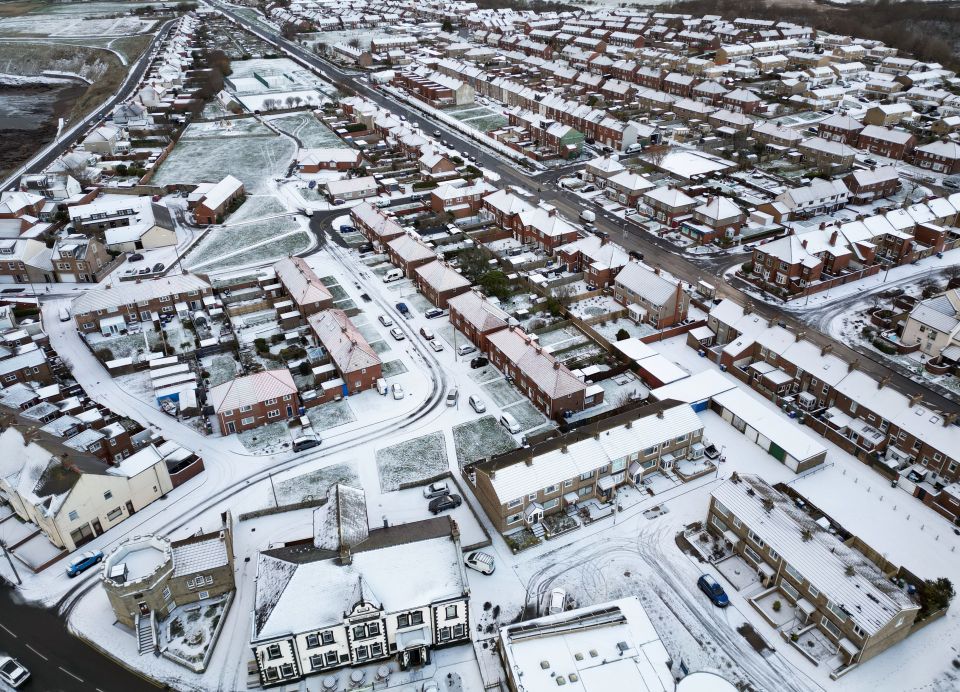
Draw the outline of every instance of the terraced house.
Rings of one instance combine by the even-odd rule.
[[[539,525],[546,518],[561,512],[574,513],[587,501],[607,502],[615,497],[617,488],[625,484],[639,485],[644,476],[688,458],[698,458],[703,455],[703,425],[689,404],[664,400],[603,419],[582,428],[465,467],[463,473],[491,521],[501,533],[507,534],[522,528],[529,528],[542,535],[545,528]]]

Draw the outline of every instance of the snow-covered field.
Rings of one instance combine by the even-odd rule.
[[[73,37],[129,36],[150,31],[156,23],[154,20],[145,20],[133,17],[105,18],[100,19],[57,15],[27,15],[0,20],[0,34],[10,34],[22,36],[36,36],[66,38]]]
[[[305,148],[349,148],[345,142],[316,118],[313,114],[308,112],[271,118],[269,122],[279,129],[299,139]]]
[[[517,448],[517,443],[494,416],[486,415],[479,419],[452,427],[452,432],[458,464],[461,466],[485,457],[491,457]]]
[[[430,478],[448,470],[448,462],[443,432],[434,432],[420,437],[376,450],[376,460],[380,481],[380,488],[384,492],[398,489],[401,483],[409,483]]]

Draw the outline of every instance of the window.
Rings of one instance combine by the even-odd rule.
[[[165,587],[162,592],[162,597],[165,601],[170,599],[171,593],[171,589],[170,591],[169,587]]]
[[[423,612],[417,611],[410,614],[411,620],[411,625],[421,625],[424,621],[423,616]]]
[[[829,611],[839,618],[841,622],[846,620],[848,616],[840,607],[839,605],[833,603],[832,601],[828,600],[826,606]]]
[[[725,532],[728,528],[724,522],[718,517],[714,515],[711,519],[712,523],[722,532]]]
[[[375,642],[370,645],[370,652],[372,657],[381,656],[383,653],[383,648],[381,643]]]
[[[314,655],[310,657],[310,661],[312,669],[317,669],[323,667],[324,663],[324,659],[322,655]]]
[[[366,637],[366,628],[362,625],[357,625],[359,626],[354,626],[352,631],[354,639],[362,639]]]
[[[578,489],[577,493],[579,497],[584,497],[591,494],[593,492],[593,488],[592,484],[587,486],[584,486]]]
[[[553,498],[543,503],[543,509],[548,510],[552,509],[557,506],[558,506],[559,502],[559,498]]]
[[[285,677],[291,677],[294,673],[294,669],[292,664],[286,663],[288,664],[284,664],[280,667],[281,675]]]
[[[787,563],[783,567],[787,574],[791,576],[798,584],[802,584],[804,580],[803,575],[797,570]]]
[[[242,412],[248,412],[252,410],[252,406],[248,405],[244,405],[246,406],[242,406],[238,409]]]
[[[445,607],[445,618],[449,620],[449,619],[453,619],[457,618],[458,610],[456,605],[450,605]]]
[[[281,650],[279,644],[270,644],[267,649],[267,655],[269,660],[274,660],[281,657]]]
[[[213,576],[208,574],[205,578],[205,584],[209,586],[213,584]]]
[[[327,665],[333,665],[339,662],[338,659],[338,655],[336,651],[331,651],[326,654],[326,661]]]
[[[573,483],[573,480],[566,480],[564,483],[564,487],[567,488],[572,487]]]
[[[328,645],[334,643],[334,636],[332,631],[324,631],[321,636],[322,642],[324,645]]]
[[[369,654],[367,646],[361,646],[356,649],[356,655],[359,660],[364,660],[369,658]]]
[[[521,498],[510,501],[507,505],[508,508],[512,508],[520,506],[523,504],[523,498]]]
[[[279,679],[279,673],[277,668],[272,667],[265,670],[265,677],[271,681]]]
[[[747,545],[744,545],[744,554],[748,557],[757,565],[763,562],[759,554]]]
[[[533,493],[529,494],[528,499],[531,503],[536,501],[538,496],[537,493]]]
[[[786,581],[780,581],[779,587],[786,595],[790,597],[792,601],[796,602],[800,596],[799,591]]]
[[[376,636],[380,634],[380,627],[379,622],[372,622],[367,624],[367,636],[369,637]]]
[[[410,620],[409,615],[405,614],[401,614],[397,616],[397,628],[404,628],[409,626]]]
[[[255,417],[246,417],[242,419],[241,420],[241,425],[250,425],[254,423],[255,421]]]
[[[275,404],[278,400],[276,398],[272,398],[267,400],[263,402],[267,406]]]
[[[195,585],[195,583],[193,579],[189,579],[188,581],[187,579],[186,585],[188,589],[193,589]]]
[[[75,510],[69,512],[68,517],[70,521],[77,521],[79,517],[78,512]]]
[[[200,591],[198,595],[199,599],[204,599],[209,598],[209,592],[207,591]]]
[[[758,547],[763,548],[765,544],[762,539],[758,536],[751,530],[748,531],[748,536]]]
[[[522,518],[522,513],[515,513],[506,517],[505,522],[507,524],[511,524],[519,522]]]
[[[714,499],[714,507],[717,512],[721,515],[725,517],[729,515],[729,510],[720,502]]]
[[[112,491],[108,490],[104,492],[103,496],[105,500],[108,500],[112,498]]]
[[[686,434],[680,436],[675,439],[675,442],[679,444],[685,442],[687,438]]]
[[[555,484],[548,486],[542,491],[546,495],[553,494],[559,490],[559,486]]]
[[[120,517],[123,513],[121,507],[118,507],[108,513],[107,516],[108,521],[113,521]]]
[[[442,642],[450,640],[451,636],[451,627],[444,627],[440,629],[439,636],[440,641]]]
[[[808,592],[811,598],[816,599],[820,594],[819,590],[811,584],[808,584]]]
[[[453,627],[453,634],[455,638],[461,638],[466,636],[466,625],[460,624]]]
[[[611,469],[613,473],[616,473],[624,470],[626,466],[626,457],[612,462]]]
[[[780,559],[780,556],[772,547],[768,549],[768,555],[770,559],[775,561]]]
[[[320,639],[318,634],[309,634],[306,638],[306,646],[308,649],[320,647]]]
[[[579,479],[580,481],[584,481],[589,480],[593,478],[594,472],[591,471],[586,473],[580,474]]]
[[[840,629],[831,621],[824,615],[821,620],[821,623],[826,630],[835,637],[838,638],[842,636]]]

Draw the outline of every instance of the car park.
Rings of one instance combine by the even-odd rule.
[[[402,385],[398,383],[392,384],[392,394],[394,399],[397,400],[403,399],[405,395]]]
[[[385,315],[381,314],[378,318],[381,324],[386,327],[390,327],[394,324],[391,318]]]
[[[471,407],[476,413],[481,414],[486,411],[486,407],[484,402],[480,398],[475,395],[471,395],[468,400]]]
[[[67,568],[67,575],[72,578],[77,576],[97,564],[101,562],[104,556],[102,551],[87,551],[70,561]]]
[[[24,684],[30,677],[30,672],[14,658],[8,656],[4,656],[0,658],[0,680],[14,688],[18,688]]]
[[[304,451],[321,445],[321,440],[320,440],[313,436],[303,436],[296,438],[293,442],[293,452],[299,452]]]
[[[404,333],[398,328],[394,327],[394,328],[390,330],[390,333],[393,338],[398,341],[401,341],[405,339]]]
[[[428,342],[432,350],[436,352],[440,352],[444,350],[443,343],[439,340],[435,339]]]
[[[449,487],[447,483],[442,481],[439,481],[426,486],[423,491],[424,498],[431,499],[449,494]]]
[[[712,575],[704,574],[700,576],[697,582],[698,587],[705,593],[714,605],[721,608],[726,608],[729,604],[729,599],[723,588]]]
[[[443,511],[454,509],[462,504],[462,498],[456,494],[450,494],[437,497],[430,501],[428,508],[431,513],[435,515]]]
[[[428,319],[432,319],[440,317],[445,314],[443,310],[439,308],[431,308],[424,312],[424,316]]]
[[[464,565],[485,575],[492,574],[495,570],[495,562],[493,556],[481,551],[472,551],[465,556],[464,561]]]

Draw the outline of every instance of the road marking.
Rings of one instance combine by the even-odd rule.
[[[57,667],[63,672],[72,677],[83,684],[84,680],[61,666]]]
[[[44,660],[49,660],[48,657],[43,654],[37,650],[29,644],[26,644],[27,648],[28,648],[33,652]]]
[[[18,638],[18,635],[5,626],[1,624],[0,623],[0,627],[1,627],[9,634],[15,638]]]

